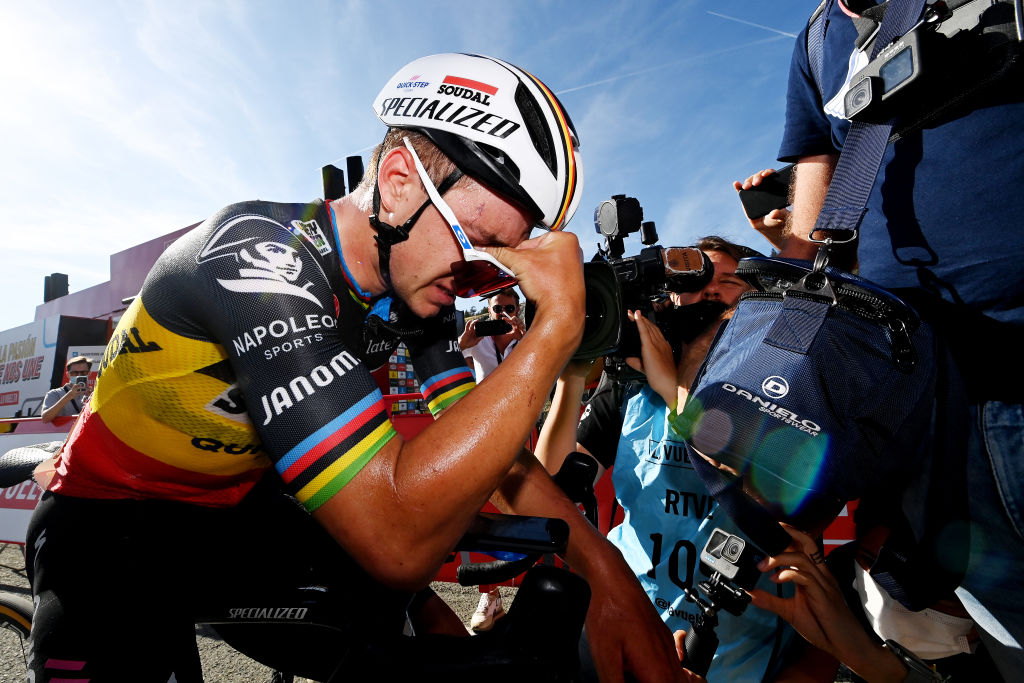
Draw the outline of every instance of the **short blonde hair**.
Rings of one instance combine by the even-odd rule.
[[[413,130],[398,128],[389,128],[382,143],[374,149],[367,168],[357,187],[352,192],[352,198],[360,209],[369,210],[372,206],[373,193],[377,182],[379,165],[384,156],[394,149],[404,146],[404,140],[407,136],[409,141],[423,165],[429,177],[436,187],[458,167],[426,136]],[[468,182],[465,175],[452,187]]]

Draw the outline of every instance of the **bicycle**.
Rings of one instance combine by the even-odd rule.
[[[273,681],[284,683],[296,675],[323,681],[435,679],[453,674],[483,673],[492,681],[572,681],[578,667],[577,644],[589,604],[589,587],[582,578],[556,566],[540,565],[530,568],[506,617],[490,632],[468,638],[416,633],[380,640],[359,640],[327,585],[297,586],[281,593],[256,595],[243,604],[236,597],[203,611],[196,623],[210,625],[225,641],[241,653],[275,670]],[[465,550],[494,553],[520,553],[523,557],[460,571],[460,582],[467,586],[477,582],[498,583],[522,572],[525,565],[533,565],[542,554],[564,552],[568,539],[568,525],[562,520],[481,513],[452,554]],[[53,455],[50,450],[26,446],[0,456],[0,487],[28,480],[36,466]],[[27,639],[30,629],[32,606],[28,600],[11,596],[10,602],[0,602],[0,618],[5,614],[2,605],[10,604],[10,618],[27,671]],[[175,670],[199,671],[198,650],[182,654]]]

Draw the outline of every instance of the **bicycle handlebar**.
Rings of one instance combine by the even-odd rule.
[[[19,484],[31,478],[36,467],[41,463],[53,456],[63,445],[63,441],[54,441],[12,449],[0,456],[0,489]]]

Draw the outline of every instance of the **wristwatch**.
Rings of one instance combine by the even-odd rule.
[[[941,674],[912,652],[893,640],[886,640],[884,646],[895,654],[906,667],[908,672],[904,683],[947,683],[949,678]]]

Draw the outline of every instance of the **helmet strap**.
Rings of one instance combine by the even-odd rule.
[[[394,226],[379,219],[381,200],[378,181],[374,188],[372,211],[368,221],[375,232],[374,238],[377,243],[380,273],[388,289],[393,289],[390,271],[390,259],[391,249],[394,245],[406,241],[413,226],[417,222],[421,215],[431,203],[429,196],[425,201],[408,219],[399,226]],[[437,189],[439,195],[444,195],[463,175],[462,171],[456,168],[445,178]]]

